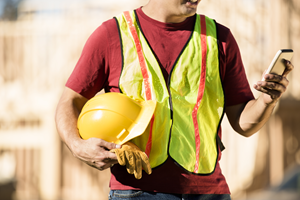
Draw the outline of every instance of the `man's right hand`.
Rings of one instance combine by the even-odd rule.
[[[118,163],[117,157],[115,153],[110,152],[111,149],[117,149],[122,147],[113,143],[107,142],[101,139],[95,138],[89,138],[91,139],[83,140],[78,140],[74,145],[71,150],[74,156],[81,160],[92,167],[93,167],[101,171],[111,167],[113,165]]]

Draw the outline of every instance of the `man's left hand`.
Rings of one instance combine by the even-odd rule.
[[[269,104],[276,103],[282,95],[286,90],[289,83],[287,76],[293,69],[294,68],[293,64],[289,61],[285,60],[285,64],[286,68],[282,75],[268,74],[264,74],[265,81],[258,81],[254,86],[255,89],[263,93],[263,100],[265,104]]]
[[[134,174],[135,178],[137,179],[141,179],[142,177],[142,172],[143,168],[144,170],[149,176],[152,172],[152,170],[149,161],[148,157],[144,152],[140,150],[140,148],[133,143],[131,142],[127,142],[119,149],[113,149],[109,151],[112,152],[116,154],[118,161],[119,165],[126,166],[126,168],[129,174]]]

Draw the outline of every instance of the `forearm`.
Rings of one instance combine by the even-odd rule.
[[[247,103],[241,113],[240,117],[238,121],[239,125],[239,129],[238,132],[242,135],[248,137],[252,135],[262,128],[266,122],[267,122],[271,115],[276,105],[276,101],[270,104],[266,104],[264,101],[262,96],[261,95],[258,99],[252,100]]]
[[[80,137],[78,132],[77,125],[78,112],[76,109],[66,105],[64,105],[68,103],[63,103],[59,105],[57,109],[55,118],[57,130],[62,140],[68,147],[71,151],[73,144],[80,139]]]
[[[86,101],[87,100],[81,97],[74,97],[74,93],[73,92],[66,88],[59,102],[56,110],[55,119],[57,130],[63,142],[67,145],[70,150],[75,149],[76,144],[81,140],[77,127],[77,120],[80,113],[81,109]],[[68,97],[72,96],[72,98]]]

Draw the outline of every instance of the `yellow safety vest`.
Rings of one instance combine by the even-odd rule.
[[[137,145],[149,156],[150,163],[152,168],[158,167],[166,161],[169,156],[182,167],[189,172],[196,174],[210,174],[214,172],[218,157],[217,135],[224,112],[224,96],[219,67],[218,49],[216,27],[215,21],[203,15],[197,15],[194,30],[172,69],[168,83],[165,82],[164,78],[159,65],[137,22],[137,17],[135,11],[127,12],[115,17],[119,30],[122,51],[123,67],[119,82],[120,91],[133,99],[142,101],[151,99],[157,101],[157,107],[153,117],[147,130],[143,135],[132,140]]]

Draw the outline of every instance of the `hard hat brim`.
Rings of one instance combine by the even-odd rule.
[[[137,137],[143,134],[148,126],[153,115],[154,114],[157,102],[153,100],[149,100],[147,101],[139,102],[140,106],[141,104],[142,109],[141,109],[139,117],[138,117],[130,128],[129,133],[126,138],[119,143],[121,145],[132,139]]]

